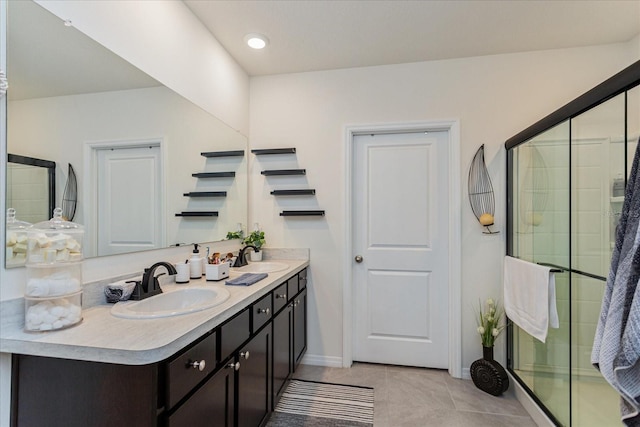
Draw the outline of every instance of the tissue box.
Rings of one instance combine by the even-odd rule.
[[[206,281],[218,281],[229,278],[230,264],[225,262],[220,264],[206,264],[205,271],[206,269]]]

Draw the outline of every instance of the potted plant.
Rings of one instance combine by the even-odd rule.
[[[262,256],[261,247],[266,243],[265,238],[265,232],[258,229],[253,230],[242,242],[246,245],[251,245],[258,249],[258,252],[250,251],[251,261],[255,262],[262,260]]]
[[[495,396],[498,396],[508,389],[509,384],[508,377],[505,370],[498,362],[493,359],[493,351],[495,341],[504,329],[506,325],[504,321],[504,310],[500,307],[499,303],[490,298],[485,301],[485,304],[479,303],[479,311],[477,314],[477,331],[480,335],[483,348],[483,358],[475,361],[471,364],[470,374],[475,385],[480,389]]]
[[[226,238],[227,240],[238,239],[243,239],[244,235],[242,223],[237,223],[237,226],[236,231],[228,231]]]
[[[226,236],[227,241],[228,240],[235,239],[241,239],[243,238],[243,234],[242,230],[238,230],[240,231],[229,231]]]

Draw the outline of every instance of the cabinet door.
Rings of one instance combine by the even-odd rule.
[[[307,305],[307,291],[305,288],[301,293],[294,298],[293,307],[294,326],[293,343],[294,367],[299,364],[306,349],[307,343],[307,337],[306,333],[307,327],[307,315],[306,311]]]
[[[238,399],[237,403],[238,417],[238,427],[256,427],[260,425],[271,409],[271,355],[271,342],[272,336],[270,324],[242,347],[238,356],[240,367],[238,371]]]
[[[84,427],[88,426],[105,427],[130,425],[144,427],[152,427],[156,425],[157,411],[157,365],[132,366],[14,354],[12,361],[13,379],[12,402],[13,426]]]
[[[273,318],[273,405],[275,406],[288,377],[292,371],[292,347],[291,338],[293,330],[293,312],[292,303],[286,306],[278,315]]]
[[[192,396],[168,418],[167,427],[198,427],[202,426],[231,427],[234,425],[234,401],[235,371],[231,368],[225,367],[213,376]]]

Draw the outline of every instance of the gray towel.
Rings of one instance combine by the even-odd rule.
[[[639,142],[627,186],[620,220],[616,233],[616,241],[612,256],[611,266],[607,280],[600,317],[595,336],[591,360],[595,367],[600,370],[603,376],[621,395],[621,416],[624,423],[629,426],[640,426],[640,244],[640,175],[639,171],[640,147]]]
[[[238,277],[227,281],[226,280],[226,285],[247,286],[251,285],[267,277],[269,275],[266,273],[246,273]]]

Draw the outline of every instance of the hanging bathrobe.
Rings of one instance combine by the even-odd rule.
[[[605,378],[621,395],[621,411],[622,421],[629,426],[640,426],[640,238],[640,173],[638,169],[640,160],[640,143],[638,144],[627,186],[620,220],[616,233],[616,241],[612,256],[611,267],[608,275],[601,312],[592,350],[592,362]]]

